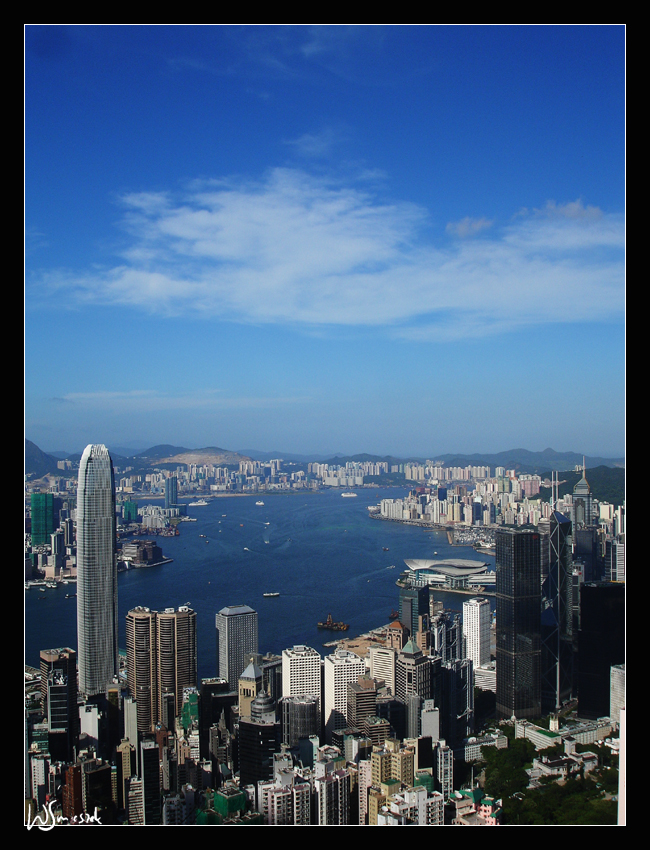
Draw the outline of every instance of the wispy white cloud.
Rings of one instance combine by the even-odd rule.
[[[576,201],[568,202],[564,204],[559,204],[553,200],[548,200],[545,206],[540,209],[533,209],[532,214],[552,218],[564,218],[590,220],[594,221],[603,217],[603,212],[597,207],[589,205],[585,207],[582,199],[577,199]],[[527,208],[520,210],[519,215],[523,216],[527,216],[532,213]]]
[[[462,238],[467,238],[475,235],[481,231],[491,227],[494,222],[485,218],[476,219],[467,217],[458,222],[449,222],[446,227],[446,233]]]
[[[94,402],[111,401],[118,399],[132,399],[156,396],[157,392],[154,390],[134,390],[132,391],[111,391],[79,392],[69,393],[64,396],[64,400],[73,402],[86,401]]]
[[[170,316],[185,315],[241,322],[326,326],[339,325],[389,326],[392,333],[411,338],[454,338],[499,333],[514,328],[557,322],[606,320],[620,316],[623,308],[623,220],[577,201],[563,206],[551,203],[545,209],[514,217],[506,226],[488,228],[488,220],[467,218],[455,225],[455,236],[485,231],[481,239],[440,240],[435,245],[424,234],[429,212],[411,203],[382,201],[354,185],[345,186],[290,169],[275,169],[261,183],[225,180],[194,183],[183,193],[138,193],[121,198],[126,211],[123,222],[130,242],[117,265],[81,275],[49,274],[48,285],[67,288],[78,302],[116,304]]]
[[[301,156],[308,158],[320,158],[329,157],[332,153],[336,145],[343,140],[344,134],[340,131],[336,132],[331,128],[326,128],[318,132],[312,133],[306,133],[295,139],[286,141],[286,144],[291,147]]]
[[[220,390],[207,388],[195,393],[190,393],[181,395],[161,392],[153,390],[83,392],[68,393],[59,400],[74,404],[87,411],[91,410],[100,411],[104,409],[113,413],[118,409],[124,413],[187,411],[216,411],[239,409],[270,409],[303,404],[311,400],[308,396],[285,397],[261,396],[225,396]]]

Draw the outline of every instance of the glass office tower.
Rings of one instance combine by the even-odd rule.
[[[497,715],[504,719],[514,715],[519,719],[538,717],[541,712],[541,689],[540,674],[541,652],[541,566],[539,533],[531,530],[500,529],[496,533],[496,615]]]
[[[114,470],[108,449],[103,445],[88,445],[82,454],[79,470],[77,504],[77,614],[79,691],[87,697],[103,694],[118,670],[117,583],[115,502]]]

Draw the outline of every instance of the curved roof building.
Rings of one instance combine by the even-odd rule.
[[[410,573],[409,577],[413,582],[432,585],[443,584],[461,587],[466,587],[472,584],[494,584],[495,574],[489,570],[489,563],[464,559],[442,559],[438,560],[422,559],[406,559],[405,563]]]

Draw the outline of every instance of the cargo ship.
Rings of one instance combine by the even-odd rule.
[[[335,631],[347,631],[350,625],[342,622],[337,622],[333,621],[331,613],[329,613],[325,622],[319,622],[316,626],[320,629]]]

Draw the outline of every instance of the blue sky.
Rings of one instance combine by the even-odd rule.
[[[493,452],[519,447],[619,456],[624,452],[624,328],[625,28],[618,26],[548,26],[323,26],[29,26],[25,29],[26,436],[45,450],[78,451],[89,442],[146,447],[162,441],[190,447],[435,456],[447,452]]]

